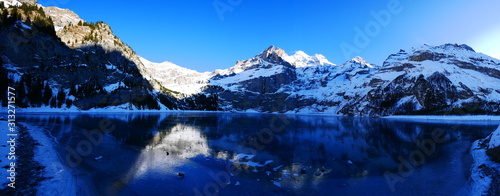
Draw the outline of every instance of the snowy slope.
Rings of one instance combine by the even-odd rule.
[[[22,4],[20,1],[16,0],[0,0],[0,2],[4,2],[4,6],[6,7],[13,6],[21,6]]]
[[[470,104],[487,103],[471,112],[477,112],[487,114],[494,114],[498,112],[497,106],[500,102],[500,89],[497,87],[500,81],[500,60],[476,52],[467,45],[447,44],[439,46],[430,46],[426,45],[408,50],[404,50],[389,56],[382,66],[370,64],[360,57],[354,58],[341,65],[332,64],[321,55],[309,56],[301,50],[290,56],[282,49],[271,46],[250,60],[238,61],[236,65],[226,70],[215,70],[209,84],[233,93],[224,92],[221,97],[226,109],[243,111],[252,110],[264,112],[324,112],[342,115],[360,115],[381,116],[397,114],[411,114],[416,112],[439,113],[445,113],[453,108],[468,109]],[[245,97],[251,97],[257,104],[245,102]],[[271,103],[272,107],[262,106]]]
[[[201,92],[208,85],[208,80],[211,76],[211,72],[200,73],[196,71],[181,67],[170,62],[156,63],[151,62],[141,57],[140,56],[140,60],[143,64],[145,69],[142,70],[143,74],[149,81],[154,80],[158,81],[160,85],[170,90],[181,93],[180,97],[193,95]]]

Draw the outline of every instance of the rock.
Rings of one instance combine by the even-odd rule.
[[[302,168],[300,172],[300,174],[306,174],[307,171],[306,168]]]

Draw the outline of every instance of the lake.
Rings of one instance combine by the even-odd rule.
[[[19,121],[43,129],[52,140],[63,162],[79,177],[88,179],[96,190],[103,195],[368,195],[466,195],[468,190],[470,170],[472,159],[468,152],[472,141],[485,137],[498,127],[499,122],[489,121],[434,121],[305,115],[220,113],[127,113],[77,114],[66,113],[26,114]]]

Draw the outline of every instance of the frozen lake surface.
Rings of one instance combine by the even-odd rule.
[[[368,195],[466,195],[469,191],[471,159],[468,150],[474,140],[484,138],[498,127],[499,121],[417,121],[409,119],[384,119],[305,115],[253,114],[223,113],[119,113],[86,114],[49,113],[24,115],[20,121],[43,130],[52,139],[61,161],[80,177],[89,179],[90,185],[104,195]]]

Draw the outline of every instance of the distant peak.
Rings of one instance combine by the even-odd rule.
[[[445,44],[437,47],[440,48],[447,49],[452,48],[463,49],[474,52],[476,51],[471,47],[465,44],[452,44],[449,43]]]
[[[352,66],[356,65],[360,67],[366,67],[373,68],[373,65],[372,65],[366,61],[361,57],[359,56],[357,56],[355,57],[345,63]]]
[[[293,56],[307,57],[310,55],[308,55],[304,52],[300,50],[298,51],[296,51]]]
[[[257,56],[265,60],[278,60],[277,57],[278,57],[282,58],[287,56],[287,55],[283,49],[276,47],[273,45],[272,45],[266,49]]]
[[[362,57],[358,56],[355,57],[350,60],[351,62],[362,63],[367,63]]]
[[[463,44],[456,44],[449,43],[445,44],[437,46],[433,46],[426,44],[419,48],[424,49],[438,49],[451,50],[455,49],[456,50],[465,50],[469,51],[474,52],[476,51],[471,47],[469,45]]]

